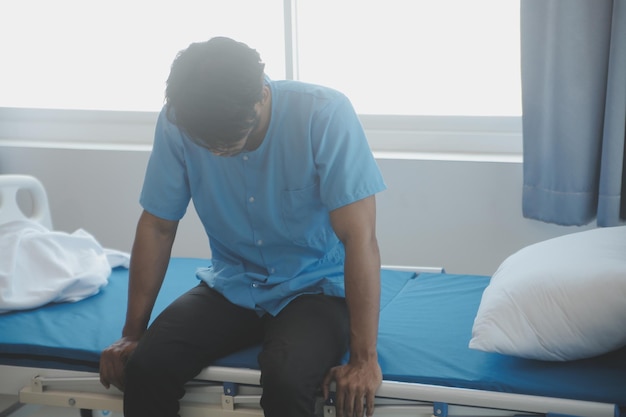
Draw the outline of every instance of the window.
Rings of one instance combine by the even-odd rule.
[[[512,152],[519,152],[521,102],[519,64],[519,0],[390,0],[365,2],[357,0],[277,0],[179,1],[12,0],[0,3],[0,52],[4,56],[0,87],[0,139],[62,137],[78,141],[84,132],[55,132],[58,126],[71,129],[94,122],[134,126],[115,136],[119,142],[150,143],[155,112],[161,108],[169,66],[177,52],[191,43],[222,34],[242,41],[261,52],[269,77],[276,79],[290,77],[337,88],[349,96],[362,119],[375,150],[442,150],[452,145],[453,150],[475,150],[476,138],[495,134],[484,149],[501,151],[504,143],[513,143]],[[25,122],[34,118],[41,122],[36,130],[24,130]],[[144,133],[137,134],[137,123],[150,126]],[[87,113],[59,109],[83,109]],[[89,134],[104,140],[104,134]]]
[[[391,0],[366,2],[357,0],[316,0],[297,2],[298,53],[299,75],[304,80],[337,87],[350,97],[360,114],[498,116],[521,116],[519,41],[519,2],[510,0]]]
[[[238,0],[216,1],[179,0],[175,1],[125,0],[8,0],[0,5],[0,48],[3,58],[2,76],[0,80],[0,106],[13,107],[139,111],[158,111],[163,103],[165,84],[171,64],[176,54],[192,42],[205,40],[214,36],[228,36],[244,42],[262,53],[269,73],[276,78],[284,78],[283,0]]]

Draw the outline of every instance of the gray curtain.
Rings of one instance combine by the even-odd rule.
[[[525,217],[563,225],[584,225],[596,219],[598,226],[612,226],[620,224],[626,216],[625,174],[626,108],[626,0],[521,0],[521,50],[524,172],[523,213]]]

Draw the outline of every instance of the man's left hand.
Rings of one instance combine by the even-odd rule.
[[[324,380],[322,386],[325,399],[328,399],[329,393],[329,388],[332,381],[336,382],[336,403],[335,405],[338,417],[362,417],[366,411],[368,417],[372,417],[374,410],[374,402],[375,394],[382,382],[382,374],[379,363],[375,360],[356,363],[351,363],[331,368]]]

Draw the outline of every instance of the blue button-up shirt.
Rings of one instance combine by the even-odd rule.
[[[217,156],[195,144],[170,122],[162,111],[157,123],[154,145],[148,166],[140,201],[145,210],[158,217],[170,220],[182,219],[191,198],[209,238],[212,258],[210,267],[198,271],[197,276],[234,303],[255,310],[260,314],[276,314],[293,298],[306,293],[322,293],[338,296],[344,296],[343,271],[345,250],[331,226],[328,212],[384,190],[385,186],[359,121],[349,100],[342,94],[331,89],[293,81],[267,81],[272,93],[271,118],[265,138],[257,149],[231,157]]]

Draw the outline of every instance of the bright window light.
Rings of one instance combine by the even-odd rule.
[[[299,79],[335,87],[348,95],[360,114],[498,116],[521,116],[519,21],[519,0],[390,0],[369,2],[357,0],[298,1],[298,9]]]
[[[350,97],[358,112],[365,115],[479,116],[521,116],[519,53],[519,0],[396,0],[374,1],[350,0],[293,0],[295,11],[296,78],[335,87]],[[107,0],[3,0],[0,4],[0,49],[3,65],[0,80],[0,107],[142,111],[158,111],[163,103],[165,83],[171,63],[177,53],[192,42],[205,40],[218,35],[229,36],[246,43],[260,52],[270,78],[285,78],[285,30],[283,0],[177,0]]]
[[[285,74],[283,8],[283,0],[244,0],[210,1],[185,0],[169,1],[110,0],[104,1],[82,0],[3,0],[0,4],[0,52],[3,56],[0,83],[0,107],[15,107],[139,111],[158,111],[163,104],[165,85],[171,63],[178,52],[193,42],[206,40],[214,36],[228,36],[244,42],[260,52],[266,64],[266,71],[274,78],[283,78]]]

